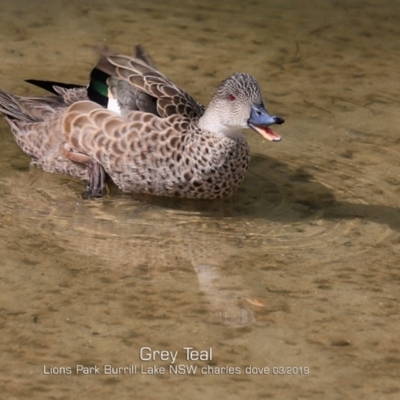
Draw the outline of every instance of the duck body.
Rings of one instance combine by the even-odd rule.
[[[81,102],[71,106],[63,119],[63,130],[68,138],[67,142],[72,150],[78,148],[101,165],[114,182],[122,191],[195,198],[210,198],[225,197],[233,193],[243,180],[248,167],[250,156],[249,147],[243,135],[233,138],[222,136],[216,138],[212,133],[202,130],[191,120],[175,114],[165,118],[156,118],[150,113],[131,113],[125,116],[119,116],[105,110],[90,102]],[[82,108],[86,108],[86,112],[82,113]]]
[[[207,110],[152,66],[141,59],[127,56],[109,55],[106,62],[111,65],[108,82],[113,84],[112,94],[120,103],[117,111],[105,109],[102,105],[89,100],[84,89],[79,87],[67,88],[56,87],[56,95],[44,97],[19,97],[0,91],[0,110],[6,117],[16,141],[23,151],[32,158],[32,164],[50,172],[58,172],[89,180],[88,197],[96,197],[104,191],[105,176],[109,175],[118,188],[124,192],[148,193],[156,195],[211,199],[229,196],[236,191],[244,179],[250,160],[250,150],[242,131],[249,126],[267,139],[277,141],[281,139],[268,126],[274,123],[282,123],[283,119],[270,115],[266,112],[259,87],[254,78],[246,74],[235,74],[220,84]],[[134,110],[128,107],[134,103]]]

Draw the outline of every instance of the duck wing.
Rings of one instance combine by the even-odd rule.
[[[107,57],[108,61],[115,66],[115,78],[126,82],[131,86],[153,98],[156,102],[156,113],[163,118],[173,115],[179,115],[193,120],[197,120],[203,115],[205,108],[191,97],[190,95],[176,85],[160,72],[146,63],[139,59],[121,55],[112,55]]]
[[[108,57],[117,55],[108,49],[96,49],[100,54],[100,58],[97,64],[92,70],[90,74],[90,81],[86,91],[89,99],[105,107],[124,115],[132,111],[139,111],[148,112],[157,115],[156,100],[152,97],[121,79],[116,76],[116,66],[109,61]],[[152,68],[156,68],[154,62],[141,45],[137,45],[134,49],[135,58]]]
[[[91,72],[89,84],[85,86],[72,83],[32,79],[27,79],[26,82],[34,85],[62,97],[67,105],[71,105],[75,102],[85,100],[91,100],[107,108],[110,100],[109,95],[111,91],[111,98],[118,103],[118,112],[125,114],[131,111],[142,111],[157,114],[156,100],[152,97],[132,86],[127,82],[116,77],[114,77],[116,68],[113,64],[108,61],[108,56],[117,55],[108,49],[96,48],[101,57],[98,62]],[[135,58],[152,68],[156,68],[154,62],[141,45],[136,45],[134,49]]]

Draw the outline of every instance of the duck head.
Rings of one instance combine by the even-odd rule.
[[[258,133],[264,138],[271,141],[280,141],[281,137],[269,127],[272,125],[284,123],[284,119],[268,113],[265,107],[259,84],[253,76],[245,73],[237,73],[220,83],[205,113],[200,120],[200,126],[217,134],[222,134],[230,137],[234,137],[242,132],[242,130],[248,128],[252,129]]]

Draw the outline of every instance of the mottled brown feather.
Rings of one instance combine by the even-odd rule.
[[[112,64],[116,66],[116,73],[118,77],[127,81],[132,85],[140,90],[157,99],[157,112],[162,117],[167,117],[174,114],[185,116],[191,119],[200,118],[204,112],[204,107],[197,102],[189,95],[173,83],[160,72],[146,64],[143,61],[126,56],[109,56],[108,59]],[[184,114],[180,113],[177,108],[181,104],[185,104]]]

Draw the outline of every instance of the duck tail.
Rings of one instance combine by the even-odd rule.
[[[32,122],[34,120],[30,116],[26,114],[21,106],[18,96],[14,96],[8,93],[7,93],[0,89],[0,112],[4,114],[8,120],[20,120],[28,122]]]
[[[10,94],[0,89],[0,112],[4,114],[9,123],[13,123],[16,121],[21,121],[30,123],[43,121],[49,114],[53,114],[55,110],[65,106],[64,99],[60,96],[34,97],[23,97]]]

